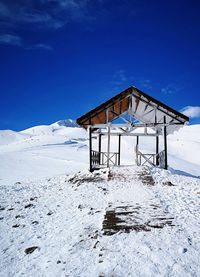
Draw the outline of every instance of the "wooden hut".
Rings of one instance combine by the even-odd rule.
[[[139,165],[149,164],[152,166],[158,166],[165,169],[168,169],[167,156],[167,135],[172,133],[189,121],[188,117],[175,110],[163,103],[132,86],[128,88],[92,110],[77,119],[77,123],[84,128],[89,130],[89,155],[90,171],[106,166],[115,165],[120,165],[121,147],[121,138],[124,136],[136,136],[136,143],[135,147],[136,155],[136,164]],[[148,136],[155,137],[155,153],[142,153],[139,147],[139,138],[142,136]],[[110,151],[110,140],[112,136],[118,136],[118,149],[115,153]],[[107,136],[107,147],[106,151],[102,152],[102,136]],[[164,138],[164,148],[160,152],[159,142],[159,138],[162,134]],[[98,145],[97,149],[93,149],[93,139],[98,137]]]

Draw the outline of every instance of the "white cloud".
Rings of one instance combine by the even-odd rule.
[[[9,34],[2,34],[4,35],[0,35],[0,43],[3,44],[7,44],[17,46],[22,46],[22,38],[18,36]]]
[[[166,85],[165,87],[161,88],[161,93],[166,94],[170,94],[177,93],[181,91],[182,91],[183,87],[179,86],[181,85],[171,83],[171,84]]]
[[[127,79],[127,78],[125,70],[119,69],[121,70],[118,70],[113,74],[111,83],[115,85],[121,85],[128,80]]]
[[[85,19],[89,18],[88,13],[88,4],[92,0],[56,0],[52,1],[48,0],[37,0],[37,9],[34,0],[25,1],[25,0],[20,1],[12,0],[9,1],[5,0],[1,0],[0,5],[0,20],[3,21],[4,26],[11,28],[15,28],[23,24],[23,25],[27,23],[26,28],[53,29],[57,29],[62,27],[71,21],[76,21],[81,19]]]
[[[4,35],[0,35],[0,44],[10,45],[15,46],[21,47],[27,50],[38,49],[49,50],[53,50],[52,46],[47,44],[41,43],[34,44],[27,47],[22,38],[16,35],[8,34],[2,34]]]
[[[183,108],[183,110],[182,108],[180,112],[184,114],[190,118],[199,118],[200,116],[200,106],[187,106]]]
[[[139,85],[140,85],[144,88],[147,89],[152,89],[152,84],[151,80],[142,78],[143,79],[139,79],[138,81]]]
[[[28,50],[40,49],[47,50],[53,50],[53,47],[51,45],[40,43],[38,43],[36,44],[25,48]]]
[[[21,37],[16,35],[10,35],[10,33],[15,33],[19,30],[35,30],[36,28],[39,30],[55,30],[64,27],[67,23],[72,22],[88,21],[92,18],[89,15],[89,9],[88,5],[93,0],[28,0],[30,1],[24,0],[17,1],[15,0],[0,0],[0,21],[1,25],[0,32],[0,44],[8,44],[22,47],[25,49],[39,49],[52,50],[52,47],[44,43],[34,44],[29,46],[23,43]]]

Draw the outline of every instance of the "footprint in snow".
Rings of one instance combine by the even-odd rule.
[[[52,215],[54,213],[50,211],[50,212],[47,213],[48,216]]]
[[[188,238],[188,241],[189,245],[192,245],[192,240],[189,236]]]
[[[25,252],[26,254],[30,254],[33,253],[37,248],[39,251],[40,248],[36,246],[31,247],[27,248],[26,247]]]
[[[23,215],[16,215],[15,217],[16,219],[21,218],[25,218],[25,216]]]
[[[39,197],[32,197],[31,196],[30,201],[33,201],[37,199]]]
[[[30,204],[25,205],[24,209],[25,208],[35,207],[34,206],[34,205],[30,203]]]
[[[186,253],[188,250],[187,248],[183,247],[184,248],[180,247],[178,250],[179,253],[182,254]]]
[[[16,224],[11,227],[13,228],[17,228],[21,225],[18,224]]]
[[[11,227],[13,228],[18,228],[19,227],[24,228],[26,226],[24,225],[16,224]]]
[[[32,224],[34,225],[38,225],[40,223],[37,221],[33,221]]]

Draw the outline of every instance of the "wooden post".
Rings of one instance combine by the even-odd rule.
[[[92,166],[92,129],[93,128],[89,127],[89,171],[92,172],[93,171]]]
[[[164,127],[164,143],[165,157],[165,169],[167,170],[168,169],[167,154],[167,134],[166,125]],[[166,124],[166,120],[166,116],[164,116],[164,124]]]
[[[98,145],[99,159],[99,166],[101,162],[101,140],[102,134],[99,134],[99,141]]]
[[[159,152],[159,141],[158,130],[156,130],[156,135],[157,133],[156,140],[156,163],[157,167],[159,164],[159,154],[158,156]]]
[[[159,134],[157,127],[156,130],[156,159],[155,163],[157,167],[159,164],[159,138],[158,134]],[[157,124],[157,111],[155,108],[155,124]]]
[[[108,128],[108,139],[107,152],[107,166],[109,169],[109,165],[110,151],[110,126],[106,127]]]
[[[121,135],[119,135],[118,148],[118,165],[120,165],[120,160],[121,146]]]
[[[136,145],[136,165],[138,166],[139,165],[138,154],[139,140],[139,136],[137,136]]]

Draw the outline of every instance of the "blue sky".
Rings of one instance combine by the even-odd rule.
[[[92,108],[128,87],[133,85],[178,110],[185,108],[184,112],[191,116],[191,123],[200,123],[200,86],[199,82],[200,64],[200,19],[199,15],[200,1],[190,0],[165,1],[161,0],[81,0],[29,0],[0,0],[0,90],[1,94],[0,129],[6,129],[21,130],[38,124],[49,124],[60,119],[71,118],[75,119]]]

